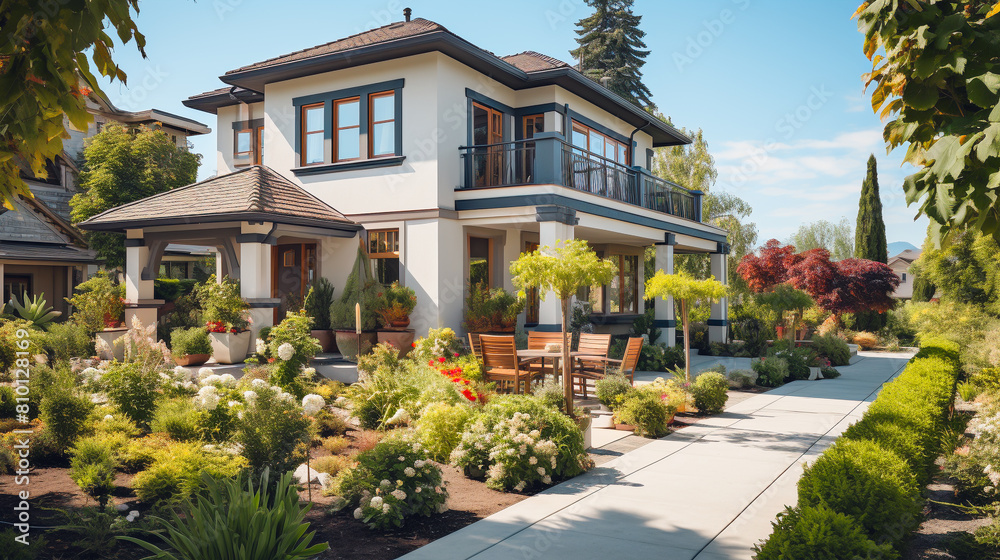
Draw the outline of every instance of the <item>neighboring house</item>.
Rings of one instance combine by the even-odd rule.
[[[893,297],[900,299],[911,299],[913,292],[913,285],[914,277],[909,271],[911,264],[920,256],[921,251],[908,249],[888,259],[888,264],[895,274],[900,277],[901,282],[893,294]]]
[[[224,272],[240,279],[244,296],[251,301],[255,329],[274,320],[272,308],[300,297],[318,275],[342,289],[360,244],[368,251],[375,274],[383,283],[397,280],[415,290],[419,301],[410,323],[419,333],[438,326],[461,327],[466,292],[473,283],[513,290],[508,266],[521,252],[579,237],[618,266],[613,282],[581,293],[593,303],[594,319],[605,331],[625,332],[644,307],[643,249],[655,245],[657,267],[672,271],[674,253],[710,253],[715,277],[726,281],[727,232],[701,221],[701,195],[649,174],[654,147],[691,143],[689,138],[559,60],[530,51],[502,58],[480,49],[436,23],[406,16],[406,20],[339,40],[235,69],[220,77],[227,87],[190,97],[184,104],[217,116],[219,176],[107,212],[81,224],[89,230],[123,231],[129,236],[129,302],[139,309],[155,306],[149,281],[170,242],[217,245]],[[541,330],[559,330],[561,317],[555,296],[542,300],[530,298],[522,323]],[[667,341],[674,342],[673,305],[659,300],[654,313]],[[712,307],[711,339],[724,340],[728,323],[724,302]]]
[[[209,133],[210,129],[202,123],[154,109],[138,112],[123,111],[92,92],[87,99],[87,109],[95,118],[86,131],[78,130],[65,121],[70,138],[64,140],[64,153],[47,162],[47,177],[36,177],[26,168],[22,169],[22,176],[35,198],[15,200],[16,212],[0,212],[0,281],[3,287],[3,302],[8,302],[12,293],[20,297],[25,291],[32,295],[43,294],[50,305],[65,313],[69,309],[63,297],[71,295],[74,287],[97,269],[98,261],[77,230],[70,225],[70,200],[77,191],[78,164],[81,160],[85,140],[100,131],[106,123],[117,122],[134,126],[145,125],[162,130],[180,147],[188,147],[188,136]],[[193,267],[206,260],[205,248],[194,248],[195,253],[175,255],[172,260],[191,262]],[[172,264],[176,270],[182,265]]]

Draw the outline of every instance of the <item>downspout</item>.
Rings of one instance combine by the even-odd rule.
[[[634,137],[636,133],[648,127],[652,123],[648,120],[646,120],[645,124],[633,130],[629,137],[629,142],[630,160],[632,167],[636,166],[635,161],[635,156]]]

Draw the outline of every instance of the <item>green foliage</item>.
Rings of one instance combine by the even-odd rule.
[[[40,417],[45,426],[45,430],[57,448],[62,452],[72,446],[78,437],[86,433],[88,428],[87,419],[94,406],[89,397],[78,394],[72,385],[62,382],[47,391],[40,405]]]
[[[307,533],[309,526],[304,520],[312,505],[302,506],[290,474],[282,475],[275,480],[268,472],[263,472],[256,485],[252,477],[245,485],[238,479],[216,480],[207,474],[203,475],[200,483],[206,490],[192,501],[185,501],[180,513],[172,511],[169,519],[156,518],[162,530],[154,535],[165,543],[167,551],[147,541],[129,537],[122,539],[138,544],[162,560],[230,560],[237,558],[244,560],[292,560],[312,557],[330,548],[327,543],[311,545],[315,532]]]
[[[189,328],[178,328],[171,331],[171,344],[172,354],[177,357],[200,354],[212,354],[212,349],[208,334],[204,327],[191,327]]]
[[[854,257],[884,263],[888,262],[888,250],[877,173],[877,162],[873,153],[869,158],[867,164],[867,173],[862,185],[857,220],[857,227],[855,232]],[[882,325],[877,323],[863,323],[867,330],[878,331]]]
[[[49,355],[55,360],[68,361],[74,357],[88,357],[94,355],[95,348],[93,339],[86,327],[73,320],[60,323],[52,323],[49,327],[42,340],[42,344]]]
[[[614,416],[617,422],[634,426],[636,434],[644,437],[659,438],[669,433],[668,426],[676,410],[676,409],[662,400],[660,392],[643,387],[633,389],[625,394],[621,403],[614,408]]]
[[[102,330],[106,327],[108,322],[117,322],[121,320],[124,307],[123,299],[125,294],[125,286],[116,282],[112,273],[102,270],[89,279],[76,286],[74,295],[66,300],[74,307],[73,321],[85,327],[88,333],[92,334]]]
[[[451,328],[445,327],[440,328],[430,328],[426,337],[421,337],[415,341],[414,349],[411,354],[417,361],[436,361],[441,358],[450,359],[460,350],[462,342]]]
[[[704,280],[699,280],[682,271],[676,274],[667,274],[660,270],[646,282],[645,293],[646,298],[652,299],[659,297],[666,299],[671,296],[680,306],[680,316],[683,324],[685,356],[685,375],[690,381],[690,364],[689,353],[693,336],[690,336],[690,311],[695,302],[715,302],[726,296],[728,291],[726,286],[712,277]]]
[[[919,270],[921,275],[941,292],[941,298],[949,302],[973,305],[994,315],[1000,314],[1000,248],[993,237],[969,230],[955,230],[948,242],[938,249],[930,242],[925,242],[920,257],[914,264]]]
[[[46,330],[55,318],[59,317],[63,313],[53,310],[52,306],[48,306],[43,294],[37,294],[33,297],[29,296],[28,292],[24,292],[20,302],[13,294],[8,305],[9,312],[29,322],[34,327],[39,329]]]
[[[113,449],[109,446],[107,438],[95,437],[79,439],[76,444],[69,452],[71,457],[70,464],[69,476],[84,492],[98,501],[101,508],[105,507],[111,494],[115,488],[115,459]]]
[[[807,347],[799,347],[787,340],[780,340],[775,342],[768,353],[768,357],[772,359],[776,358],[784,360],[787,364],[788,376],[791,380],[797,380],[808,379],[810,375],[810,367],[814,365],[814,356],[811,350]]]
[[[354,508],[354,516],[375,530],[401,526],[406,518],[416,516],[429,516],[446,510],[447,491],[444,487],[440,468],[428,459],[427,455],[420,445],[399,440],[389,440],[378,443],[373,449],[360,453],[357,457],[357,466],[342,473],[335,482],[336,490],[342,499],[338,506]]]
[[[309,441],[310,420],[304,416],[302,410],[296,403],[284,398],[275,391],[261,388],[254,402],[244,409],[234,440],[242,446],[242,454],[248,461],[251,474],[256,477],[269,468],[272,472],[285,472],[294,469],[305,460],[306,446]]]
[[[771,357],[769,358],[763,358],[752,362],[751,366],[752,370],[758,374],[756,383],[760,386],[765,387],[777,387],[783,384],[789,372],[789,365],[786,359],[779,357]]]
[[[610,408],[616,406],[632,388],[632,383],[628,378],[620,374],[609,374],[595,381],[595,395],[601,403]]]
[[[319,277],[310,287],[308,292],[304,301],[304,308],[307,315],[313,319],[313,328],[316,330],[328,330],[331,328],[330,317],[330,308],[334,301],[334,286],[324,277]]]
[[[233,280],[227,277],[218,282],[214,274],[207,281],[196,289],[196,296],[203,310],[203,318],[208,323],[218,323],[225,327],[226,332],[235,329],[241,331],[248,329],[249,323],[246,314],[250,307],[242,297],[239,281]]]
[[[149,429],[154,432],[162,432],[167,434],[175,441],[191,441],[199,439],[200,434],[195,407],[189,398],[179,398],[181,399],[162,400],[157,407]]]
[[[717,414],[722,412],[728,399],[728,393],[729,383],[722,373],[707,371],[698,375],[691,387],[695,406],[702,414]]]
[[[382,288],[378,295],[376,312],[379,316],[381,324],[385,327],[390,327],[394,322],[407,320],[409,316],[415,308],[417,301],[415,292],[412,288],[400,285],[398,281]]]
[[[833,260],[843,260],[854,256],[854,233],[849,220],[845,217],[836,223],[825,220],[819,220],[811,223],[800,225],[798,230],[791,237],[790,244],[795,246],[798,251],[802,252],[818,248],[826,249]]]
[[[16,415],[17,400],[17,396],[13,387],[9,385],[0,385],[0,419],[12,418]]]
[[[192,293],[199,283],[196,279],[162,278],[158,278],[154,280],[154,299],[162,299],[168,302],[174,302],[181,297]]]
[[[301,388],[296,386],[296,382],[302,370],[321,348],[317,340],[311,336],[313,318],[302,312],[288,311],[284,320],[279,324],[271,329],[268,335],[268,345],[269,355],[275,358],[275,366],[271,379],[278,385],[301,396]]]
[[[994,236],[998,235],[998,206],[992,195],[999,182],[1000,143],[996,142],[1000,127],[996,108],[1000,91],[997,74],[993,72],[996,55],[995,39],[1000,23],[990,2],[973,3],[966,0],[951,0],[932,4],[903,2],[872,2],[862,4],[855,13],[859,29],[865,36],[864,53],[874,63],[872,71],[863,76],[866,86],[873,86],[872,107],[886,123],[883,134],[889,150],[908,143],[905,161],[920,169],[904,181],[908,204],[918,203],[920,213],[930,218],[929,234],[936,243],[962,227],[970,227]]]
[[[134,38],[136,46],[144,58],[145,39],[131,18],[131,11],[139,12],[138,0],[89,5],[84,9],[77,5],[57,4],[40,7],[37,2],[18,0],[3,3],[2,35],[5,39],[0,49],[5,69],[0,79],[0,91],[4,92],[0,104],[5,110],[0,116],[0,129],[10,141],[0,152],[0,200],[7,209],[13,209],[16,196],[33,197],[22,178],[26,167],[34,177],[45,178],[47,163],[63,155],[63,138],[69,138],[68,124],[78,130],[87,130],[93,118],[87,109],[88,96],[95,90],[97,95],[103,95],[90,60],[100,75],[126,84],[127,75],[111,58],[115,45],[111,35],[117,35],[124,45]]]
[[[734,338],[744,341],[744,350],[752,357],[760,357],[766,354],[771,336],[765,322],[758,318],[754,317],[747,317],[734,323],[733,328],[733,334]]]
[[[171,334],[175,329],[197,327],[205,328],[205,323],[200,305],[198,301],[196,291],[178,297],[174,302],[173,310],[165,314],[158,322],[157,330],[159,338],[164,339],[170,346],[172,343]]]
[[[378,317],[377,313],[379,285],[372,277],[371,272],[370,262],[365,251],[359,246],[355,262],[339,298],[330,306],[330,322],[333,329],[354,331],[356,326],[356,304],[361,303],[361,331],[371,331],[376,329],[378,325]]]
[[[767,541],[754,546],[754,560],[836,560],[849,558],[855,560],[885,560],[897,557],[889,544],[877,544],[867,537],[863,530],[853,518],[837,512],[822,504],[817,506],[790,508],[779,514],[777,521],[773,523],[774,531]]]
[[[789,330],[789,339],[794,340],[799,324],[806,310],[814,306],[813,300],[806,292],[796,289],[790,283],[782,283],[774,286],[769,290],[755,295],[755,299],[758,304],[769,308],[781,319]]]
[[[826,505],[836,512],[851,516],[862,526],[869,537],[879,543],[899,543],[915,524],[920,510],[920,491],[915,477],[908,464],[902,458],[870,441],[845,439],[837,442],[812,464],[807,466],[799,483],[799,504],[803,506]]]
[[[549,406],[565,412],[564,408],[565,400],[562,384],[553,379],[547,379],[540,383],[536,383],[531,390],[531,394]]]
[[[641,107],[652,108],[651,93],[642,82],[641,69],[649,53],[643,40],[646,33],[639,28],[642,17],[632,12],[632,0],[587,0],[587,4],[595,9],[594,13],[576,22],[579,48],[570,51],[571,55],[579,61],[585,75],[598,82],[607,77],[607,87],[622,97]]]
[[[484,469],[487,473],[487,484],[490,488],[506,491],[514,490],[520,492],[526,488],[540,484],[550,485],[554,479],[576,476],[593,466],[583,446],[583,435],[575,421],[532,396],[516,395],[503,395],[492,398],[469,422],[459,444],[451,455],[451,461],[459,467]]]
[[[144,367],[142,364],[113,362],[106,370],[104,376],[108,398],[118,409],[134,422],[142,426],[148,425],[153,416],[162,386],[163,380],[155,368]]]
[[[149,449],[148,466],[132,478],[132,486],[138,499],[151,504],[178,503],[190,498],[205,487],[205,481],[202,477],[203,472],[214,478],[224,479],[237,477],[247,465],[247,460],[242,457],[218,451],[205,449],[201,442],[170,442],[160,447]]]
[[[433,403],[425,407],[415,425],[415,438],[426,450],[431,459],[441,462],[447,462],[453,449],[459,444],[463,432],[472,412],[468,405],[459,404]],[[560,390],[559,398],[563,397]]]
[[[42,553],[46,546],[47,542],[44,536],[32,536],[27,546],[14,539],[23,534],[19,531],[11,528],[0,532],[0,550],[5,550],[6,560],[35,560],[42,557]]]
[[[501,287],[490,289],[481,282],[469,287],[465,305],[465,319],[462,327],[469,332],[502,332],[511,331],[517,323],[517,317],[524,308],[526,300],[520,299],[509,293]]]
[[[826,335],[813,335],[811,349],[819,356],[826,358],[831,361],[831,365],[836,367],[849,365],[850,357],[850,349],[846,341],[833,334]]]
[[[0,317],[0,377],[6,377],[17,364],[18,357],[17,352],[41,353],[42,347],[42,333],[31,329],[31,324],[23,319],[8,320]],[[27,359],[21,356],[22,363],[19,367],[23,367]]]

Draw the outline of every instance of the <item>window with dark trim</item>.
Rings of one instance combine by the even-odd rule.
[[[334,137],[335,141],[334,154],[334,161],[348,161],[361,159],[361,134],[360,111],[360,97],[354,97],[334,101]]]
[[[592,128],[575,121],[572,122],[572,144],[577,147],[597,154],[623,165],[629,165],[628,158],[629,151],[626,143],[621,142]]]
[[[234,138],[234,165],[246,165],[250,164],[253,158],[253,141],[252,132],[249,128],[235,131]]]
[[[369,158],[392,156],[395,155],[395,91],[374,93],[370,96],[369,119]]]
[[[324,103],[304,105],[301,109],[302,136],[301,165],[305,166],[319,164],[325,162],[324,145],[325,128],[324,117]]]
[[[579,294],[577,299],[586,299],[591,303],[591,313],[604,315],[619,314],[637,314],[639,299],[639,275],[644,271],[641,267],[643,264],[638,255],[611,254],[604,258],[614,265],[616,272],[612,279],[606,286],[592,286]]]
[[[372,267],[375,279],[382,284],[388,285],[399,280],[399,229],[385,229],[383,230],[373,230],[368,232],[368,254]]]

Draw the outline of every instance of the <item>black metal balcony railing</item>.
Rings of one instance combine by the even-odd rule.
[[[535,184],[555,184],[656,211],[698,221],[700,213],[696,207],[696,195],[680,186],[652,175],[643,169],[628,167],[594,153],[576,147],[558,138],[540,138],[460,148],[464,174],[460,189],[467,189]]]

